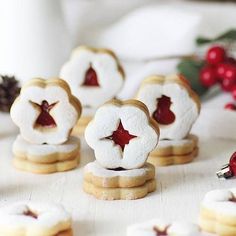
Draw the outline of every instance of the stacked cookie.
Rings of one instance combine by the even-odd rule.
[[[176,75],[171,76],[152,76],[144,80],[137,94],[137,99],[146,104],[153,119],[159,124],[160,130],[160,141],[158,147],[152,151],[147,161],[157,166],[162,166],[174,164],[183,164],[192,161],[198,154],[198,137],[189,133],[200,112],[200,102],[197,95],[190,87],[187,81],[182,76]]]
[[[147,158],[149,154],[157,145],[159,136],[159,129],[157,124],[150,116],[147,107],[142,103],[136,100],[130,100],[123,102],[116,100],[112,100],[99,108],[96,113],[94,118],[88,125],[85,131],[85,138],[89,146],[94,150],[96,161],[90,163],[85,166],[84,175],[84,191],[95,196],[96,198],[106,200],[131,199],[136,199],[145,197],[148,193],[156,190],[155,171],[154,165],[146,163]]]
[[[13,163],[16,168],[21,170],[43,174],[69,170],[74,168],[78,165],[80,157],[79,155],[80,149],[80,139],[70,136],[72,129],[79,119],[81,111],[81,106],[79,100],[73,96],[67,83],[60,79],[50,79],[46,80],[40,79],[33,79],[22,87],[19,97],[15,101],[11,108],[11,115],[13,122],[19,127],[20,132],[13,145],[13,152],[14,156]]]
[[[201,205],[200,216],[200,226],[202,230],[206,232],[213,233],[220,236],[236,236],[236,188],[232,189],[224,189],[214,190],[207,193]]]
[[[89,47],[81,46],[74,50],[70,59],[62,68],[60,73],[60,77],[67,81],[71,88],[74,95],[81,101],[83,108],[83,112],[81,117],[79,121],[74,130],[74,134],[80,134],[84,133],[84,130],[88,124],[92,119],[95,113],[96,109],[107,101],[115,97],[122,87],[124,80],[124,72],[117,57],[111,50],[105,49],[98,49]]]
[[[71,217],[69,213],[64,210],[63,206],[53,203],[46,203],[32,202],[18,202],[8,206],[0,207],[0,235],[3,236],[52,236],[73,236],[72,223]]]

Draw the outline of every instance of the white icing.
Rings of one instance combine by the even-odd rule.
[[[61,231],[61,230],[65,230],[65,224],[67,224],[68,229],[70,228],[71,220],[69,213],[67,213],[61,205],[53,203],[46,203],[32,202],[21,202],[15,203],[11,205],[0,208],[0,233],[7,232],[23,232],[27,235],[42,236],[44,231],[55,231],[52,233],[57,233]],[[29,211],[29,210],[37,214],[38,218],[36,219],[32,217],[26,216],[23,214]],[[60,226],[60,223],[63,223],[63,226]]]
[[[81,117],[93,117],[96,111],[96,109],[94,108],[84,107],[86,108],[83,108]]]
[[[39,159],[39,160],[43,157],[47,155],[65,153],[69,153],[77,149],[80,145],[80,141],[78,138],[71,136],[69,137],[68,141],[62,144],[57,145],[49,144],[42,145],[40,144],[34,144],[30,143],[23,139],[21,135],[18,135],[16,139],[13,144],[13,153],[17,154],[18,153],[36,157],[40,158]]]
[[[150,164],[145,164],[142,168],[127,170],[118,171],[107,169],[103,167],[96,161],[89,163],[85,166],[84,171],[86,173],[91,173],[95,176],[104,177],[120,177],[118,176],[127,177],[134,177],[145,176],[147,172],[151,170]]]
[[[196,103],[189,95],[187,89],[177,83],[171,82],[173,83],[147,83],[142,85],[137,95],[137,99],[145,103],[148,108],[151,115],[154,113],[157,107],[157,99],[162,97],[164,95],[170,98],[172,103],[170,109],[175,115],[175,120],[172,124],[166,125],[160,125],[160,139],[174,139],[176,140],[184,138],[189,132],[191,128],[198,116],[198,108]]]
[[[127,227],[127,236],[158,236],[158,234],[154,231],[154,227],[156,227],[161,230],[163,230],[167,227],[168,227],[167,232],[168,236],[198,236],[202,235],[198,226],[194,224],[188,222],[184,222],[178,221],[172,223],[162,220],[158,219],[154,219],[140,224],[137,224]]]
[[[235,201],[236,195],[236,188],[232,188],[234,189],[221,189],[213,190],[207,193],[202,203],[202,206],[210,210],[213,210],[216,214],[219,213],[222,215],[235,216],[236,216],[236,202],[231,201],[229,200],[234,199]]]
[[[60,73],[60,77],[66,80],[69,84],[72,90],[72,92],[81,102],[84,107],[88,106],[96,108],[104,103],[108,100],[112,99],[118,93],[122,86],[124,81],[123,76],[119,70],[117,61],[113,56],[108,53],[104,52],[94,52],[86,48],[81,47],[76,50],[72,55],[71,59],[63,66]],[[90,64],[97,74],[98,82],[100,86],[98,87],[80,86],[83,84],[86,71],[90,68]]]
[[[52,144],[60,144],[66,141],[68,138],[69,133],[76,123],[79,117],[78,111],[76,109],[69,101],[70,98],[67,92],[62,87],[55,84],[47,86],[45,82],[45,88],[36,86],[32,84],[23,88],[20,95],[13,105],[11,109],[11,116],[15,124],[20,128],[20,132],[23,138],[32,143],[39,144],[45,143]],[[33,106],[30,101],[35,102],[33,103],[41,104],[44,99],[50,104],[57,102],[54,108],[50,111],[50,115],[52,116],[55,121],[57,126],[53,130],[47,131],[40,129],[35,129],[35,122],[40,114],[40,111]]]
[[[106,104],[98,109],[93,120],[88,125],[85,131],[85,138],[89,146],[94,150],[96,159],[103,167],[111,169],[121,167],[125,169],[134,169],[143,166],[149,154],[156,146],[158,142],[158,137],[159,135],[155,129],[149,124],[149,120],[146,113],[141,109],[135,106],[127,105],[122,105],[122,106],[111,104]],[[116,131],[120,121],[122,122],[124,129],[128,131],[131,134],[138,137],[131,139],[128,145],[125,146],[123,153],[119,145],[115,145],[113,141],[105,138],[111,135],[115,131]]]

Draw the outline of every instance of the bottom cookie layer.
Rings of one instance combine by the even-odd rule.
[[[99,187],[95,186],[91,183],[88,182],[84,180],[83,188],[85,192],[94,196],[98,199],[105,200],[133,200],[142,198],[146,196],[147,194],[156,190],[156,181],[155,179],[147,181],[144,185],[138,187],[128,188],[111,188]]]
[[[152,164],[148,163],[146,163],[143,167],[138,169],[124,170],[117,171],[115,170],[106,169],[103,167],[101,167],[97,161],[96,161],[89,163],[85,166],[84,171],[84,178],[87,182],[91,183],[96,186],[100,187],[111,188],[129,188],[141,186],[145,184],[148,180],[151,180],[155,178],[155,168]]]
[[[197,156],[199,151],[198,147],[196,147],[191,153],[183,155],[179,155],[165,156],[156,156],[150,155],[148,158],[147,162],[152,164],[155,166],[163,166],[179,164],[183,164],[191,162]]]
[[[42,164],[31,162],[26,160],[20,159],[16,157],[13,159],[13,163],[14,167],[20,170],[21,170],[38,174],[48,174],[56,172],[62,172],[70,170],[76,168],[78,165],[80,160],[80,156],[78,155],[77,157],[71,160],[53,163],[51,164]]]
[[[209,233],[213,233],[220,236],[235,236],[236,234],[236,226],[233,226],[225,224],[220,223],[215,221],[217,220],[209,218],[201,215],[199,221],[200,228],[204,231]]]

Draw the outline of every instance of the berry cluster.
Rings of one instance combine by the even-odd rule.
[[[228,56],[226,51],[223,47],[219,46],[212,46],[207,52],[205,59],[206,63],[204,67],[201,69],[200,74],[200,80],[203,86],[208,87],[208,88],[218,83],[221,86],[222,90],[226,91],[231,93],[233,98],[236,100],[236,61],[233,57]],[[225,108],[228,109],[235,109],[235,105],[231,103],[227,104],[226,104]]]

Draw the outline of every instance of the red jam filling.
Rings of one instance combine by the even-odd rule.
[[[33,219],[38,219],[38,215],[33,212],[29,210],[26,212],[24,212],[24,215],[28,217],[35,218]]]
[[[162,97],[157,99],[157,108],[154,112],[152,116],[159,124],[164,125],[168,125],[174,122],[175,120],[175,115],[170,109],[170,107],[172,103],[170,98],[164,95],[162,95]]]
[[[168,227],[167,226],[164,230],[160,230],[158,227],[154,227],[153,229],[156,234],[156,236],[168,236],[167,229],[168,231]]]
[[[129,133],[127,130],[125,130],[121,122],[121,120],[119,124],[119,125],[116,131],[114,131],[112,135],[105,138],[106,139],[112,140],[115,144],[120,146],[122,150],[123,151],[124,151],[125,145],[129,144],[130,140],[132,140],[132,139],[137,137],[137,136],[130,134]]]
[[[52,128],[57,126],[55,121],[51,115],[50,116],[50,112],[52,109],[57,103],[54,103],[49,105],[47,101],[45,100],[43,100],[41,105],[37,104],[34,105],[36,105],[40,108],[41,112],[36,121],[36,125],[42,126],[45,127]]]
[[[82,85],[84,86],[99,87],[98,79],[96,71],[93,69],[91,65],[90,65],[89,69],[86,71],[84,81]]]

